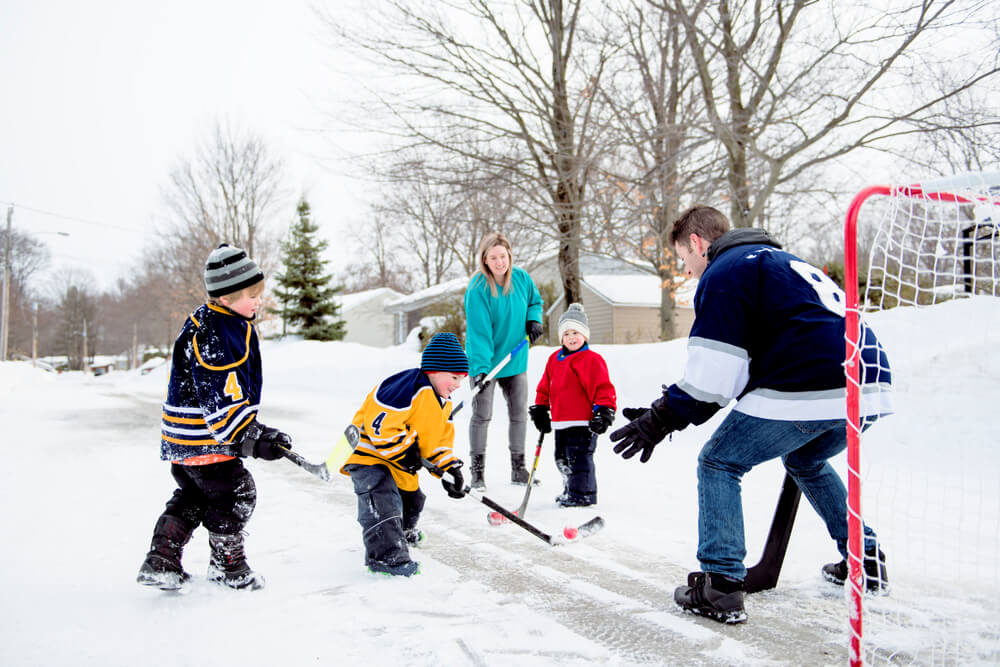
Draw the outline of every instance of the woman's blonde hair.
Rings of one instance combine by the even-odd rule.
[[[478,270],[483,274],[489,285],[493,296],[497,296],[497,289],[498,283],[486,262],[486,255],[493,247],[502,246],[507,250],[509,260],[507,269],[503,276],[501,287],[503,294],[509,294],[511,283],[511,274],[513,266],[513,256],[510,242],[506,238],[501,232],[490,232],[483,237],[478,250]]]

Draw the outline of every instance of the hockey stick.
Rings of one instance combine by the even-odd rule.
[[[531,492],[538,463],[540,456],[541,448],[545,433],[540,433],[537,445],[532,468],[527,483],[527,487],[521,504],[515,512],[518,516],[524,517]],[[504,517],[498,512],[490,512],[487,517],[488,522],[492,525],[501,525],[504,521]]]
[[[488,384],[506,365],[517,353],[529,343],[527,337],[522,340],[493,368],[489,371],[479,383],[472,387],[471,395],[468,397],[470,400],[483,390]],[[452,418],[465,406],[465,398],[451,411]]]
[[[757,564],[748,569],[744,581],[745,593],[751,593],[771,589],[776,587],[794,523],[801,495],[801,491],[792,477],[786,472],[770,529],[760,560]]]
[[[573,537],[561,535],[554,536],[547,533],[519,517],[514,513],[500,505],[491,499],[467,486],[464,490],[465,494],[482,503],[545,542],[551,546],[564,544],[595,533],[603,527],[604,523],[603,519],[597,516],[573,529]],[[446,472],[426,459],[422,459],[423,467],[437,476],[442,477]]]
[[[282,447],[282,455],[311,474],[324,481],[330,481],[332,474],[338,470],[349,457],[359,442],[360,434],[358,428],[351,423],[344,431],[328,458],[321,464],[312,464],[295,451]]]

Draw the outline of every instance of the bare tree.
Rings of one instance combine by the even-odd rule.
[[[97,308],[95,291],[93,285],[93,278],[89,273],[77,270],[66,270],[56,277],[56,285],[60,323],[57,333],[57,349],[67,357],[70,369],[75,370],[83,369],[84,361],[89,362],[99,344],[100,338],[97,332]]]
[[[479,164],[536,203],[523,211],[545,228],[558,246],[564,293],[569,301],[579,301],[579,253],[581,221],[586,186],[594,162],[596,138],[592,121],[594,88],[601,76],[606,54],[597,49],[584,57],[575,50],[583,0],[520,0],[502,5],[484,0],[430,0],[416,1],[390,0],[369,5],[367,18],[380,30],[360,30],[343,22],[342,14],[327,14],[326,19],[336,33],[384,65],[412,78],[414,86],[403,86],[396,80],[391,91],[381,91],[381,98],[393,121],[392,127],[410,147],[431,146],[443,152]]]
[[[595,228],[605,249],[613,248],[620,254],[643,259],[660,278],[662,289],[660,312],[661,338],[670,339],[676,336],[673,317],[678,266],[669,235],[683,200],[698,199],[716,187],[714,139],[698,128],[703,106],[697,93],[695,75],[684,39],[683,28],[672,9],[639,0],[620,0],[612,4],[609,12],[613,20],[606,26],[612,36],[599,38],[614,45],[617,57],[610,62],[600,87],[601,102],[608,110],[606,131],[614,138],[615,150],[612,159],[606,159],[601,185],[595,187],[603,209],[597,217],[603,224]]]
[[[996,3],[988,0],[922,0],[887,8],[858,2],[819,3],[812,0],[677,0],[656,3],[675,12],[684,25],[687,45],[696,66],[708,120],[725,153],[731,219],[735,226],[751,226],[761,215],[769,198],[778,187],[821,165],[863,147],[892,147],[904,137],[943,129],[950,123],[939,115],[946,101],[971,90],[984,90],[1000,70],[997,54],[997,35],[989,30],[997,21]],[[969,129],[982,119],[970,118],[958,121],[958,127]],[[944,86],[938,72],[946,62],[951,75]],[[995,104],[989,116],[996,120]]]
[[[31,351],[32,329],[32,310],[38,298],[37,290],[33,288],[32,282],[36,275],[47,266],[50,260],[50,252],[45,244],[32,235],[18,232],[15,228],[11,230],[9,240],[5,228],[0,226],[0,249],[5,249],[10,242],[10,280],[8,312],[10,319],[8,349],[8,355],[20,354],[29,355]],[[4,326],[1,319],[0,326]]]
[[[181,316],[204,298],[203,275],[205,257],[221,242],[227,242],[245,249],[268,272],[277,260],[278,225],[285,196],[281,162],[270,153],[261,137],[217,122],[207,139],[198,146],[193,158],[181,158],[170,174],[170,180],[163,193],[167,212],[164,233],[152,243],[144,257],[154,260],[158,276],[172,301],[175,314]]]

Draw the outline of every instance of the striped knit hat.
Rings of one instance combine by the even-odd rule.
[[[217,297],[233,293],[264,280],[264,274],[253,260],[249,258],[244,250],[222,243],[210,253],[206,263],[204,279],[207,293],[211,297]]]
[[[559,319],[558,328],[559,339],[561,340],[564,333],[568,330],[572,329],[577,331],[582,334],[585,339],[589,340],[590,336],[590,332],[588,319],[582,305],[578,303],[572,303]]]
[[[467,375],[469,371],[468,361],[464,350],[456,337],[453,333],[443,332],[434,335],[422,353],[420,368],[424,371],[441,371]]]

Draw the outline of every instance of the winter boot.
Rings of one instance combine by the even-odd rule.
[[[485,455],[473,455],[470,468],[471,472],[471,478],[470,485],[472,489],[479,491],[486,491],[486,486],[484,481],[485,463]]]
[[[888,595],[889,587],[884,553],[878,548],[866,551],[863,563],[865,588],[866,592],[876,595]],[[848,578],[849,567],[845,558],[837,563],[831,563],[822,567],[823,578],[834,584],[843,586]]]
[[[246,561],[244,549],[244,534],[240,532],[232,535],[213,533],[209,533],[209,543],[211,550],[210,562],[207,571],[207,577],[209,581],[235,589],[243,589],[256,590],[264,587],[264,577],[251,569]]]
[[[688,575],[688,585],[676,588],[674,594],[675,602],[685,610],[698,615],[705,616],[722,623],[733,624],[745,622],[747,618],[744,606],[744,586],[742,581],[734,580],[717,573],[693,572]]]
[[[180,518],[166,514],[160,516],[154,529],[150,550],[141,566],[136,579],[139,584],[158,587],[163,590],[177,590],[190,579],[190,575],[182,570],[181,561],[183,548],[190,540],[193,530]]]
[[[415,561],[407,561],[392,565],[382,562],[373,561],[368,563],[368,568],[371,573],[376,574],[382,574],[388,576],[401,576],[410,577],[420,574],[419,563]]]
[[[524,454],[515,454],[511,453],[511,483],[515,485],[526,485],[529,479],[530,475],[525,466],[525,459]],[[541,482],[536,476],[533,480],[533,485],[537,485]]]

